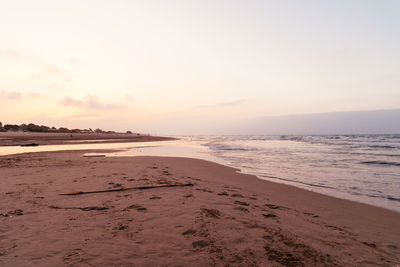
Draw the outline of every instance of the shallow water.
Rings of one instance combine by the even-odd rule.
[[[137,144],[135,143],[109,143],[105,144],[79,144],[57,145],[42,145],[35,147],[8,146],[4,146],[0,147],[0,156],[12,154],[28,153],[35,152],[44,152],[55,151],[70,150],[105,149],[118,149],[131,147]]]
[[[172,141],[146,142],[118,143],[92,144],[77,144],[55,145],[43,145],[35,147],[6,146],[0,147],[0,156],[24,153],[57,151],[70,150],[98,150],[107,149],[122,150],[116,152],[112,151],[105,153],[87,153],[84,155],[94,155],[103,154],[107,156],[157,156],[178,157],[197,158],[215,162],[227,165],[226,161],[211,154],[211,150],[205,146],[201,146],[200,143],[186,140],[174,140]]]
[[[194,158],[201,159],[214,162],[225,165],[229,165],[227,161],[217,156],[213,155],[211,150],[207,147],[202,145],[198,142],[184,138],[185,139],[180,140],[168,141],[154,142],[142,143],[136,143],[136,145],[125,149],[122,151],[106,153],[100,153],[108,156],[152,156],[175,157],[179,157]],[[99,153],[88,153],[84,155],[98,155]]]

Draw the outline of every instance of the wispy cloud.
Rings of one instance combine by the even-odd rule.
[[[65,76],[65,72],[59,67],[55,65],[51,64],[44,63],[43,66],[43,68],[46,74],[56,76]]]
[[[65,106],[70,106],[79,107],[83,106],[83,102],[80,100],[75,99],[67,96],[68,97],[64,97],[60,102],[60,104],[64,105]]]
[[[29,92],[27,93],[29,97],[34,98],[45,98],[46,96],[46,95],[34,92]]]
[[[59,89],[64,87],[62,86],[68,83],[72,80],[72,79],[69,73],[60,67],[56,65],[43,62],[40,62],[40,67],[41,71],[32,75],[32,77],[38,80],[40,80],[44,82],[47,82],[49,86],[53,89]]]
[[[30,67],[30,77],[40,81],[44,83],[49,87],[53,89],[60,89],[64,88],[66,84],[72,81],[71,74],[60,66],[48,62],[42,59],[32,55],[13,49],[0,49],[0,59],[10,59],[16,61],[24,68]],[[2,60],[6,63],[3,64],[7,64],[6,60]],[[2,63],[0,60],[0,65]]]
[[[104,110],[117,109],[121,107],[121,105],[119,105],[111,103],[106,103],[102,102],[100,98],[98,96],[88,95],[81,99],[77,99],[69,97],[68,96],[63,98],[59,103],[65,106],[80,107],[90,109],[100,110]]]
[[[134,99],[132,95],[128,94],[126,96],[125,94],[124,101],[130,103],[134,101]]]
[[[105,103],[101,102],[100,98],[96,96],[93,96],[89,95],[84,98],[84,105],[92,109],[115,109],[120,107],[119,105],[115,104]]]
[[[22,100],[23,97],[22,97],[21,93],[13,91],[7,91],[3,90],[1,91],[0,92],[0,100]]]
[[[33,92],[21,92],[13,91],[1,90],[0,93],[0,101],[3,100],[16,101],[29,99],[29,98],[38,100],[39,99],[43,99],[47,96],[44,94]]]
[[[246,102],[246,100],[244,99],[238,99],[238,100],[226,102],[216,103],[218,104],[206,105],[202,105],[196,106],[199,108],[209,108],[226,107],[237,106],[242,104]]]
[[[17,51],[10,49],[0,49],[0,56],[3,57],[10,57],[15,59],[19,59],[21,56],[21,54]]]

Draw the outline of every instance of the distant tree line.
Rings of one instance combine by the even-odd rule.
[[[105,131],[101,129],[97,128],[98,129],[92,130],[91,128],[87,129],[70,129],[63,127],[58,128],[54,127],[50,127],[43,125],[37,125],[32,123],[26,124],[16,125],[18,124],[7,124],[3,125],[1,121],[0,123],[0,132],[6,132],[11,131],[15,132],[19,131],[26,132],[33,132],[54,133],[117,133],[114,131]],[[125,133],[132,134],[130,130]]]

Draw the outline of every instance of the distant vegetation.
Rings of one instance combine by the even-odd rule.
[[[114,131],[105,131],[101,129],[98,128],[94,130],[90,129],[92,128],[86,129],[70,129],[63,127],[58,128],[54,127],[51,127],[43,125],[37,125],[32,123],[26,124],[17,125],[15,124],[7,124],[3,125],[1,121],[0,124],[0,132],[6,132],[11,131],[15,132],[19,131],[26,132],[32,132],[53,133],[107,133],[111,134],[112,133],[117,133]],[[132,134],[131,130],[126,132],[128,134]]]

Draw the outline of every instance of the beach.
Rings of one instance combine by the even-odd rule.
[[[325,266],[348,267],[380,266],[400,267],[400,34],[400,1],[214,1],[210,0],[90,1],[8,0],[0,4],[0,68],[0,267],[133,266],[301,267]]]
[[[204,160],[172,157],[84,157],[85,151],[57,151],[0,156],[0,266],[61,266],[255,266],[397,266],[400,262],[400,213],[368,205],[323,195],[287,185],[261,180],[254,176],[240,173],[235,169]]]
[[[137,134],[115,133],[49,133],[27,132],[0,132],[0,146],[15,146],[35,144],[40,145],[52,145],[75,144],[111,143],[143,142],[156,141],[175,140],[175,138],[146,135]]]

